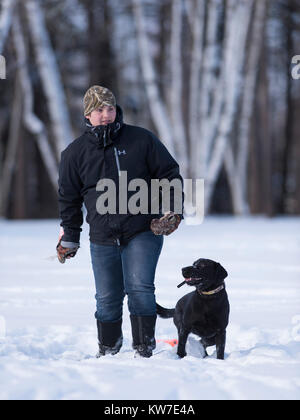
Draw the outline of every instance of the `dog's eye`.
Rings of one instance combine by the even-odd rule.
[[[201,269],[205,267],[205,264],[198,263],[194,263],[193,266],[193,267],[197,269]]]

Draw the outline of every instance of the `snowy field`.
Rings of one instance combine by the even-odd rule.
[[[119,355],[94,359],[97,349],[94,288],[89,252],[88,229],[85,224],[79,254],[64,265],[48,257],[54,254],[59,228],[58,221],[0,222],[0,399],[133,399],[137,400],[160,399],[188,400],[219,399],[300,399],[300,218],[254,219],[215,218],[210,216],[201,226],[181,226],[179,230],[166,239],[157,270],[156,283],[156,300],[164,306],[173,307],[178,299],[190,290],[187,286],[177,289],[177,284],[181,282],[181,268],[201,257],[218,260],[229,272],[226,285],[231,307],[230,323],[227,332],[226,360],[220,362],[211,351],[208,358],[202,360],[195,335],[190,337],[187,345],[188,357],[177,360],[176,349],[165,343],[159,343],[152,359],[134,359],[131,347],[131,335],[128,311],[126,301],[124,307],[124,344]],[[171,320],[157,319],[157,339],[177,338],[176,329]]]

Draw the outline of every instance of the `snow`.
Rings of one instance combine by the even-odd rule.
[[[212,347],[208,358],[202,359],[196,336],[189,336],[187,348],[188,356],[180,361],[176,355],[176,348],[160,341],[151,359],[134,359],[131,347],[131,332],[126,301],[124,307],[124,344],[119,355],[94,359],[97,349],[94,288],[89,251],[88,228],[84,225],[81,248],[77,256],[63,265],[48,257],[54,254],[59,228],[59,221],[0,221],[0,399],[24,399],[28,400],[47,399],[61,400],[70,399],[132,399],[136,400],[163,399],[181,400],[224,399],[300,399],[300,293],[299,289],[300,271],[300,218],[254,218],[208,217],[201,226],[181,225],[179,230],[166,239],[157,270],[156,283],[157,302],[171,308],[181,296],[189,291],[188,286],[177,289],[177,284],[181,282],[181,268],[201,257],[217,260],[230,272],[226,284],[231,307],[230,323],[227,332],[226,360],[217,361]],[[157,319],[157,339],[177,338],[176,329],[171,320]]]

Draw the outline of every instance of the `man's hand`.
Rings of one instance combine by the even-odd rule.
[[[56,248],[57,252],[57,256],[60,263],[65,263],[65,260],[73,257],[76,255],[78,248],[79,250],[79,245],[75,247],[70,248],[64,247],[61,244],[61,239],[60,239]]]
[[[150,227],[152,231],[155,235],[164,235],[168,236],[169,235],[177,229],[181,221],[181,219],[179,215],[174,213],[175,212],[169,212],[165,213],[165,215],[159,219],[152,219],[150,226]]]

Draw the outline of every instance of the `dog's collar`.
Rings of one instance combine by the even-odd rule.
[[[201,291],[197,289],[197,292],[201,295],[208,296],[206,295],[211,295],[215,294],[219,292],[225,288],[225,284],[223,283],[222,285],[215,289],[210,291],[204,292],[205,291]]]

